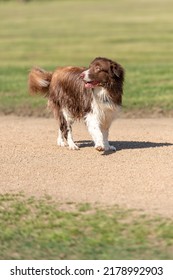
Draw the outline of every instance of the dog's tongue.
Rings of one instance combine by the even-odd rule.
[[[94,86],[90,83],[85,83],[85,88],[93,88]]]
[[[92,81],[94,82],[85,83],[85,88],[93,88],[98,85],[98,82],[96,81]]]

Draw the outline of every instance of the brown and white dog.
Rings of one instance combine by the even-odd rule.
[[[73,139],[71,127],[74,121],[83,118],[94,141],[95,147],[98,151],[116,150],[115,146],[110,146],[108,140],[108,132],[112,122],[116,116],[118,109],[122,103],[123,86],[124,76],[124,71],[121,65],[107,58],[97,57],[91,63],[88,69],[83,67],[58,67],[53,73],[45,71],[39,68],[34,68],[30,71],[29,78],[29,89],[32,94],[39,93],[48,98],[48,105],[54,113],[54,115],[59,121],[59,133],[57,143],[60,146],[65,146],[67,141],[69,148],[75,150],[80,148],[74,143]]]

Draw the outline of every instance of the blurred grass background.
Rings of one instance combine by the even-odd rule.
[[[173,110],[173,1],[169,0],[94,0],[90,1],[80,0],[34,1],[0,1],[0,113],[34,114],[44,115],[46,101],[41,98],[31,98],[27,91],[27,79],[28,71],[33,65],[37,65],[48,70],[52,70],[61,65],[78,65],[87,66],[95,56],[104,56],[117,61],[126,68],[126,76],[124,100],[124,111],[138,111],[142,110],[151,113],[157,111],[169,115]]]

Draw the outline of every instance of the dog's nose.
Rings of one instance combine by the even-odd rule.
[[[85,75],[85,73],[83,71],[80,75],[80,78],[83,79],[84,79]]]

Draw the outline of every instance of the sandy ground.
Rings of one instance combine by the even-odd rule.
[[[51,119],[35,118],[26,118],[10,116],[6,117],[0,117],[0,193],[16,193],[21,191],[28,195],[39,197],[46,194],[61,202],[75,202],[79,203],[88,202],[93,203],[97,202],[102,204],[113,205],[118,205],[126,208],[141,209],[149,213],[156,213],[164,216],[173,217],[173,119],[120,119],[115,121],[112,126],[110,132],[110,139],[113,145],[117,146],[117,152],[106,154],[100,153],[93,148],[91,139],[85,126],[83,123],[76,123],[73,130],[75,139],[81,148],[79,151],[71,151],[64,147],[63,148],[56,146],[57,129],[55,120]]]

